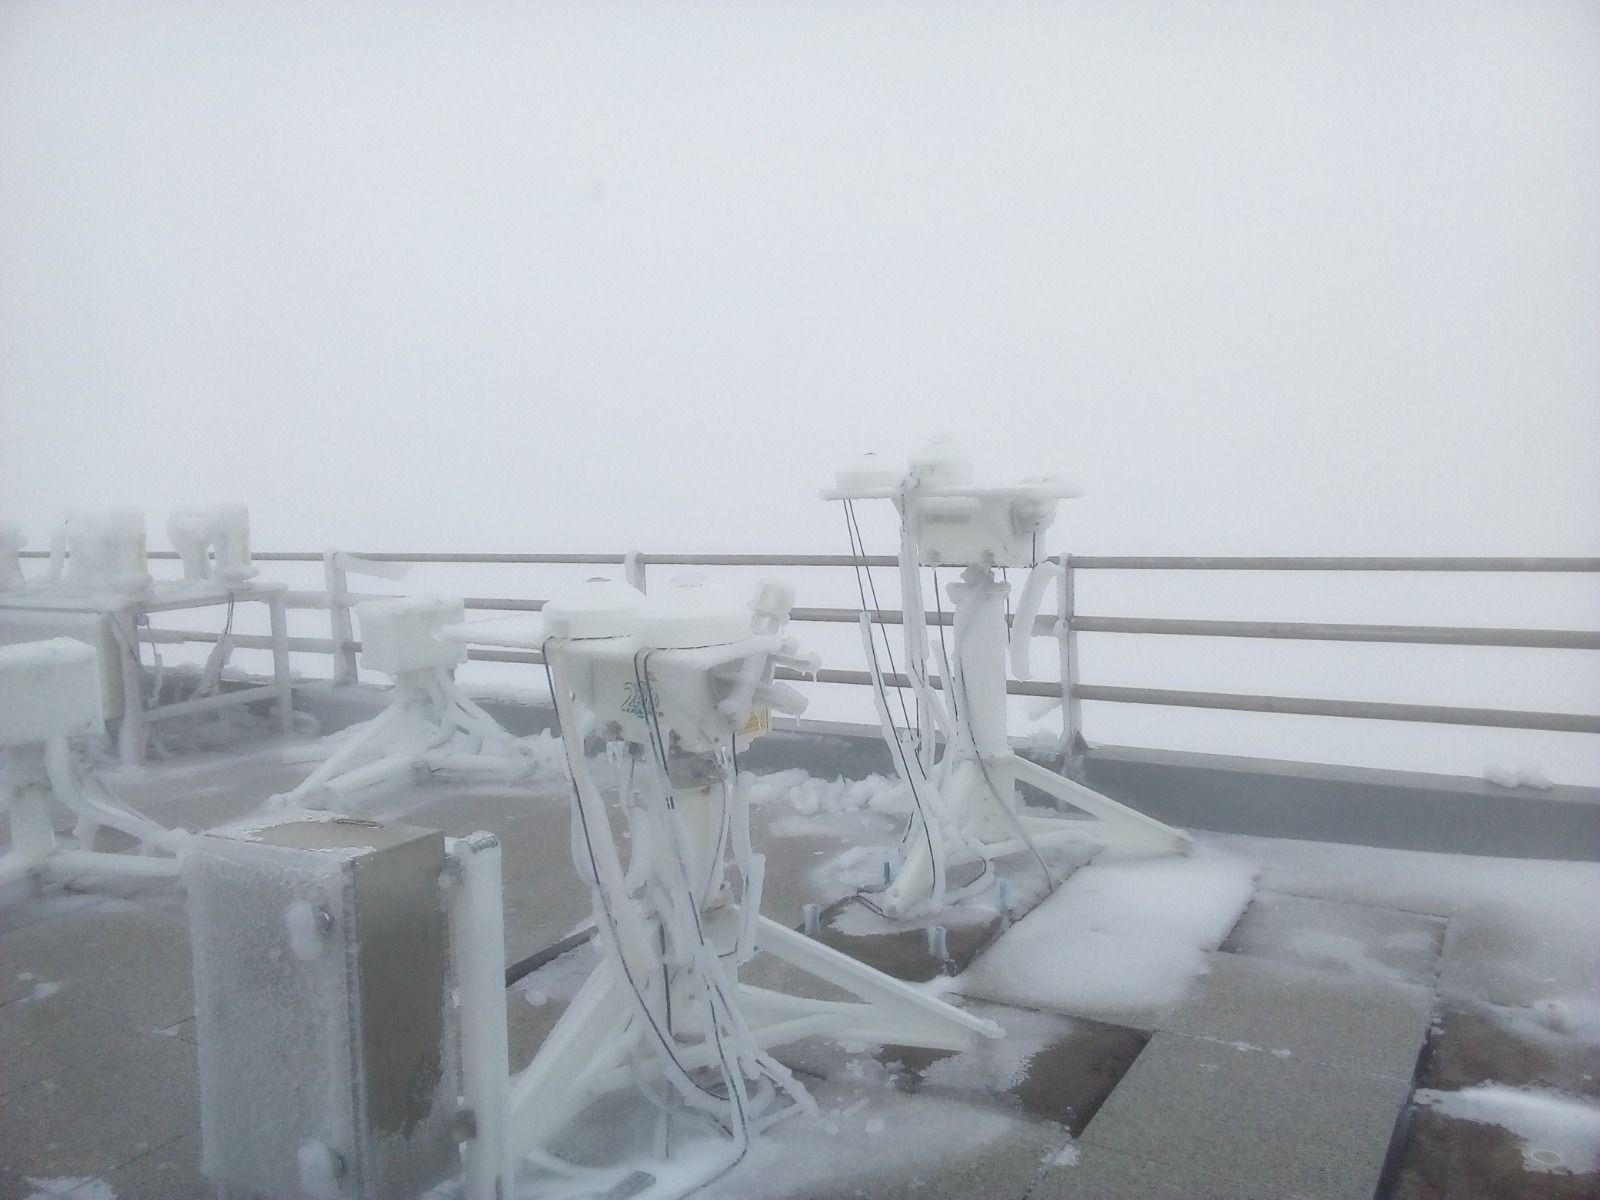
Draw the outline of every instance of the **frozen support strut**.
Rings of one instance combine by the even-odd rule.
[[[1193,843],[1187,835],[1018,756],[1010,748],[1007,717],[1007,582],[995,578],[996,567],[1034,567],[1011,638],[1011,661],[1023,672],[1040,593],[1061,566],[1041,559],[1040,539],[1053,520],[1056,503],[1080,490],[1057,479],[1036,479],[1013,485],[975,485],[964,457],[937,440],[903,471],[874,462],[840,472],[837,487],[822,494],[850,505],[857,499],[891,499],[901,516],[900,571],[908,664],[920,716],[915,733],[902,736],[890,717],[870,625],[863,614],[863,634],[885,736],[915,803],[898,870],[876,901],[891,917],[940,908],[947,901],[946,876],[952,868],[1027,851],[1049,872],[1041,851],[1060,844],[1095,842],[1163,852],[1186,852]],[[953,644],[947,662],[941,653],[942,701],[927,682],[922,568],[961,567],[961,578],[947,589],[953,604]],[[1025,784],[1078,811],[1077,819],[1034,815],[1018,810],[1018,785]],[[944,754],[934,761],[933,729],[946,731]]]
[[[58,638],[0,647],[0,808],[9,814],[12,845],[0,857],[0,885],[32,877],[61,881],[79,878],[97,880],[176,876],[177,860],[152,853],[158,850],[175,852],[189,836],[184,831],[165,829],[119,801],[93,772],[82,769],[74,755],[70,740],[103,730],[99,667],[95,649],[74,639]],[[143,854],[108,853],[93,848],[101,827],[113,828],[140,841]],[[62,847],[56,836],[50,812],[52,802],[60,802],[76,815],[75,847]]]
[[[341,808],[345,798],[357,792],[402,781],[421,771],[439,771],[514,779],[531,771],[532,756],[526,743],[512,735],[457,687],[452,671],[466,656],[461,646],[440,640],[435,634],[448,623],[461,621],[463,602],[435,597],[402,597],[397,599],[365,602],[356,607],[363,634],[362,664],[390,675],[395,683],[385,711],[347,735],[344,741],[297,786],[276,799],[281,805]]]
[[[714,1174],[739,1162],[755,1132],[786,1114],[815,1109],[805,1088],[771,1054],[772,1048],[811,1036],[959,1050],[1002,1032],[993,1023],[962,1011],[759,915],[764,860],[750,845],[747,803],[730,770],[736,746],[765,730],[771,709],[796,711],[804,701],[772,677],[779,663],[804,665],[780,630],[792,601],[786,588],[765,585],[750,613],[718,608],[689,584],[657,591],[648,601],[617,583],[593,581],[546,606],[542,639],[573,786],[573,846],[576,868],[591,890],[602,957],[530,1064],[510,1079],[502,1129],[513,1159],[560,1171],[573,1169],[551,1155],[559,1135],[589,1104],[609,1092],[635,1086],[697,1127],[720,1130],[726,1144]],[[738,968],[760,950],[845,992],[847,999],[819,1001],[741,982]],[[493,1035],[468,1054],[488,1064],[503,1048],[504,1009],[486,1000],[493,963],[472,968],[458,961],[464,1019],[497,1022]],[[613,748],[619,783],[615,803],[608,801],[583,754],[580,709],[587,709]],[[500,1122],[481,1107],[501,1102],[488,1082],[472,1106],[487,1140],[478,1148],[480,1181],[504,1169]],[[500,943],[488,917],[477,927],[464,917],[456,944]],[[467,979],[480,976],[485,1000],[480,1012]],[[614,817],[626,823],[627,842],[616,839]],[[491,1195],[485,1183],[473,1186],[472,1200]]]

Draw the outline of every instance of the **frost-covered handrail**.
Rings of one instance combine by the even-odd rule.
[[[1180,619],[1079,614],[1073,610],[1071,578],[1079,570],[1563,573],[1600,573],[1600,557],[1481,557],[1083,556],[1062,556],[1068,579],[1059,614],[1037,619],[1037,635],[1058,637],[1061,648],[1060,682],[1010,681],[1010,694],[1063,700],[1067,708],[1063,745],[1069,753],[1081,744],[1077,705],[1085,701],[1600,734],[1600,715],[1081,684],[1076,677],[1078,633],[1273,639],[1425,645],[1450,645],[1600,651],[1600,630]],[[584,554],[377,552],[347,556],[374,563],[490,565],[603,565],[807,568],[894,567],[896,557],[828,554]],[[354,680],[354,655],[361,647],[349,628],[348,609],[370,594],[349,591],[341,573],[329,575],[328,591],[287,593],[289,608],[327,610],[335,637],[289,639],[292,652],[334,654],[338,680]],[[522,597],[468,597],[467,608],[503,612],[539,611],[544,600]],[[860,620],[855,608],[794,608],[790,620],[803,623],[850,624]],[[865,670],[825,668],[810,679],[827,684],[871,685]],[[256,561],[328,563],[326,552],[254,552]],[[488,661],[539,663],[538,654],[475,648],[468,657]],[[215,642],[219,635],[202,631],[150,630],[151,640]],[[231,640],[241,648],[270,649],[270,638],[234,633]],[[924,617],[930,626],[951,624],[951,614],[931,612]],[[884,609],[875,616],[887,624],[901,624],[903,613]],[[151,551],[150,559],[176,559],[175,551]],[[48,550],[22,550],[22,557],[45,558]]]
[[[1507,572],[1600,573],[1600,558],[1578,557],[1296,557],[1267,556],[1180,557],[1072,556],[1072,565],[1078,569],[1137,570],[1196,570],[1249,571],[1254,570],[1472,572],[1494,573]]]
[[[1253,556],[1073,556],[1074,569],[1123,570],[1205,570],[1398,571],[1600,573],[1600,557],[1508,557],[1500,556],[1416,557],[1371,556],[1317,557]],[[895,556],[865,556],[814,554],[707,554],[639,554],[638,560],[647,565],[762,566],[820,567],[861,565],[895,567]],[[420,552],[361,553],[357,556],[374,562],[555,565],[623,565],[628,554]],[[252,552],[252,558],[259,561],[322,562],[321,552]],[[47,549],[22,549],[18,556],[26,558],[49,558]],[[150,550],[151,559],[178,559],[175,551]]]

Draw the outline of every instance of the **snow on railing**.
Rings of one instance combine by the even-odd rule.
[[[1036,632],[1059,640],[1059,678],[1053,682],[1010,680],[1010,695],[1061,699],[1065,711],[1061,750],[1070,756],[1083,750],[1081,704],[1085,701],[1599,734],[1600,715],[1084,684],[1077,677],[1079,633],[1097,633],[1583,650],[1600,650],[1600,631],[1483,627],[1204,620],[1086,615],[1074,611],[1076,573],[1089,570],[1547,573],[1600,573],[1600,557],[1163,557],[1062,555],[1063,576],[1058,613],[1037,618]],[[329,638],[289,638],[290,651],[331,654],[336,683],[356,683],[358,643],[349,614],[354,604],[375,594],[350,590],[350,574],[398,578],[397,568],[423,564],[500,565],[610,565],[623,567],[637,585],[644,586],[651,566],[818,568],[895,567],[895,557],[816,554],[568,554],[383,552],[357,554],[332,550],[321,552],[259,552],[254,560],[323,564],[325,590],[288,592],[289,608],[327,610],[330,626]],[[780,670],[780,677],[834,684],[871,685],[873,676],[865,670],[824,667],[808,677]],[[790,615],[798,623],[853,624],[860,620],[857,608],[800,607]],[[543,600],[511,597],[466,597],[466,608],[503,612],[539,610]],[[468,657],[481,661],[541,663],[538,653],[474,648]],[[215,642],[218,634],[188,630],[153,631],[156,640]],[[243,648],[270,648],[270,638],[232,634],[233,643]],[[932,626],[951,624],[949,612],[928,612],[924,618]],[[879,610],[876,618],[891,625],[903,621],[899,610]],[[884,681],[891,686],[907,686],[905,678],[889,674]],[[175,552],[154,551],[150,558],[176,558]]]

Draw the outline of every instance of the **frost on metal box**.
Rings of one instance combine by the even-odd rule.
[[[438,886],[446,855],[441,832],[313,813],[289,813],[193,838],[182,859],[190,905],[194,953],[204,1173],[229,1196],[377,1197],[414,1194],[458,1167],[452,1127],[460,1085],[449,1002],[447,925]]]

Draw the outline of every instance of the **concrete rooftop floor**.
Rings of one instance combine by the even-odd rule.
[[[1334,880],[1296,894],[1293,873],[1266,871],[1227,937],[1205,951],[1205,969],[1176,1001],[1110,1011],[1055,1004],[993,967],[1011,937],[1023,948],[1028,922],[951,922],[956,992],[1008,1029],[1008,1038],[963,1055],[802,1044],[784,1054],[819,1101],[821,1117],[792,1119],[761,1140],[747,1161],[704,1194],[722,1197],[991,1197],[997,1200],[1171,1197],[1431,1198],[1600,1196],[1600,1174],[1530,1170],[1517,1136],[1497,1126],[1460,1120],[1415,1102],[1417,1088],[1454,1090],[1492,1081],[1600,1101],[1600,1051],[1584,1040],[1546,1038],[1499,1017],[1533,1000],[1506,969],[1493,911],[1426,908]],[[178,1200],[215,1194],[201,1175],[189,929],[180,887],[168,883],[119,896],[58,889],[6,898],[0,912],[0,1199]],[[459,835],[486,828],[504,845],[507,945],[512,959],[552,943],[586,922],[589,903],[569,864],[565,792],[557,785],[518,791],[427,780],[371,805],[368,813]],[[298,745],[260,739],[107,774],[123,797],[164,823],[202,829],[240,817],[308,772]],[[768,858],[767,916],[798,924],[803,903],[840,900],[819,890],[817,870],[854,844],[893,840],[892,822],[801,821],[780,802],[755,809],[755,839]],[[538,971],[510,992],[513,1066],[525,1064],[558,1016],[593,954],[584,947]],[[908,979],[936,974],[917,929],[863,932],[833,903],[825,938]],[[627,1125],[621,1110],[576,1131],[574,1151]],[[1571,962],[1572,987],[1600,999],[1594,961]],[[1328,947],[1356,947],[1365,970]]]

